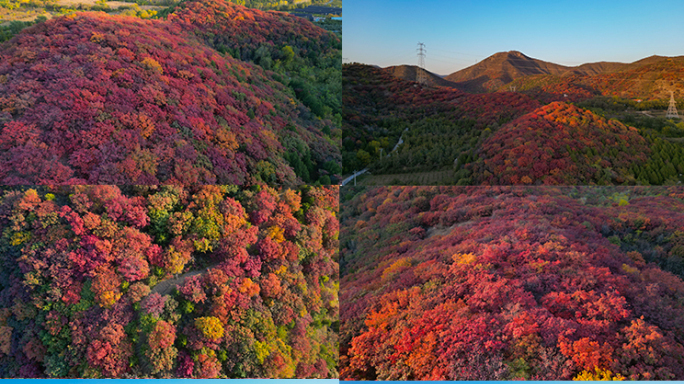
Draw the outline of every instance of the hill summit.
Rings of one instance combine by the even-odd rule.
[[[499,52],[485,59],[474,65],[446,76],[445,79],[452,82],[460,83],[465,88],[470,91],[484,91],[497,89],[502,86],[518,78],[531,75],[546,74],[561,74],[569,70],[569,67],[564,66],[540,60],[529,57],[518,51],[509,51],[507,52]]]

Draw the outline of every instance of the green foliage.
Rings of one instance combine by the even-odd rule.
[[[6,41],[10,39],[21,31],[21,30],[34,24],[33,22],[12,21],[8,24],[4,25],[0,25],[0,42]]]
[[[47,376],[51,378],[63,378],[67,376],[69,368],[69,366],[65,359],[65,353],[63,351],[61,355],[50,355],[45,357],[45,368]]]
[[[511,374],[510,380],[526,380],[530,378],[531,368],[525,359],[521,358],[518,358],[508,363],[507,364]]]
[[[73,313],[81,312],[93,306],[95,302],[95,295],[91,289],[92,282],[89,280],[84,283],[82,287],[80,295],[81,297],[79,302],[71,306],[70,309]]]

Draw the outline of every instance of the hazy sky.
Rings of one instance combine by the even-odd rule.
[[[481,0],[343,0],[343,56],[346,62],[358,62],[383,66],[405,64],[418,65],[417,42],[425,43],[427,53],[425,61],[426,69],[443,76],[469,66],[497,52],[516,50],[534,58],[570,66],[599,61],[632,62],[652,55],[673,56],[684,55],[684,0],[660,0],[646,1],[560,0],[509,1]]]

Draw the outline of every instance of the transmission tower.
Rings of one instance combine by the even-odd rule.
[[[418,51],[419,67],[417,70],[417,82],[421,84],[427,84],[427,79],[424,67],[425,65],[425,54],[426,56],[425,44],[419,42],[417,50]]]
[[[666,114],[666,118],[679,118],[679,116],[676,107],[676,102],[674,98],[674,92],[670,91],[671,95],[671,99],[670,100],[668,109]]]

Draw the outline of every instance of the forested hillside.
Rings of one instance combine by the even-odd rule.
[[[344,85],[343,100],[344,104],[343,161],[346,172],[356,169],[361,169],[372,163],[374,171],[383,172],[393,170],[406,172],[432,169],[452,165],[462,153],[464,160],[479,141],[499,126],[540,106],[539,102],[522,94],[506,93],[472,95],[447,87],[423,87],[414,82],[399,79],[380,69],[358,64],[350,64],[343,67]],[[406,145],[398,147],[396,152],[387,158],[403,132]]]
[[[341,221],[341,379],[398,380],[606,380],[681,380],[684,376],[684,216],[684,188],[562,187],[388,187],[364,189],[360,187],[343,190]]]
[[[570,89],[545,88],[522,92],[505,91],[475,94],[465,93],[454,88],[421,84],[395,77],[386,70],[359,64],[348,64],[343,67],[344,86],[343,96],[344,104],[343,167],[347,174],[367,167],[372,175],[361,179],[361,183],[419,184],[425,175],[441,174],[436,184],[480,185],[539,184],[582,185],[592,184],[605,185],[673,185],[683,181],[684,165],[684,124],[678,120],[665,118],[663,108],[667,108],[668,102],[639,100],[600,96],[570,81],[566,84]],[[661,109],[654,113],[648,108]]]
[[[322,120],[317,125],[325,140],[314,141],[309,138],[291,138],[282,141],[287,151],[286,158],[297,174],[305,182],[313,182],[322,177],[328,183],[331,176],[340,174],[339,142],[341,135],[341,38],[303,19],[281,12],[265,12],[235,5],[223,0],[182,2],[168,17],[168,21],[181,26],[186,33],[195,35],[211,47],[236,59],[250,62],[277,73],[273,78],[289,87],[297,99],[311,110],[300,110],[300,116],[307,120]]]
[[[99,13],[79,13],[53,19],[27,29],[0,47],[0,178],[4,184],[100,184],[115,183],[160,184],[227,183],[241,185],[268,184],[332,183],[340,173],[339,134],[340,116],[339,75],[339,38],[306,21],[280,12],[264,12],[218,1],[209,4],[185,2],[168,20],[150,20]],[[202,19],[225,28],[220,45],[206,44],[202,29],[190,23],[195,11],[202,17],[219,13],[223,19]],[[239,30],[253,33],[234,34]],[[267,53],[271,64],[263,59]]]
[[[589,111],[561,102],[554,102],[517,119],[501,128],[483,143],[479,163],[471,164],[476,184],[504,185],[511,184],[531,184],[538,180],[545,184],[574,185],[635,183],[636,175],[643,173],[637,168],[645,166],[651,152],[646,140],[639,134],[636,128],[626,126],[615,120],[607,120]],[[648,179],[640,180],[643,184],[648,184]],[[677,174],[675,169],[671,177]]]
[[[678,99],[684,97],[684,84],[682,80],[684,73],[684,56],[672,57],[665,57],[653,56],[633,63],[623,64],[616,68],[612,68],[592,74],[577,70],[578,73],[568,73],[561,75],[540,75],[517,78],[503,89],[514,86],[520,91],[535,93],[551,93],[560,96],[564,94],[574,94],[577,99],[584,99],[598,95],[647,100],[660,100],[669,99],[670,95],[669,91],[675,91]]]

